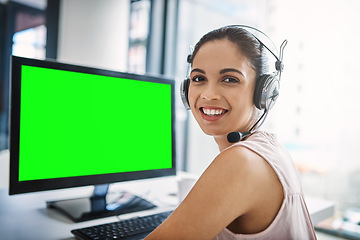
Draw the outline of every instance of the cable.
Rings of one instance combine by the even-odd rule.
[[[249,131],[252,132],[253,130],[261,120],[262,118],[263,120],[261,123],[254,131],[261,127],[265,120],[268,114],[268,110],[264,110],[264,113],[262,115],[253,126]]]

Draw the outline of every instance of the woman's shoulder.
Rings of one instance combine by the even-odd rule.
[[[243,167],[249,166],[250,168],[253,162],[257,160],[261,160],[263,158],[257,154],[250,149],[245,146],[239,145],[235,146],[237,147],[230,147],[219,153],[217,157],[214,160],[214,162],[218,162],[223,165],[229,165]]]
[[[238,146],[229,148],[223,151],[214,159],[211,166],[217,170],[212,173],[220,174],[226,178],[227,178],[227,182],[240,183],[245,185],[251,183],[252,186],[262,188],[267,185],[266,183],[270,180],[274,178],[274,172],[265,159],[259,154],[246,146],[238,145]],[[238,188],[234,191],[241,191],[241,188]]]
[[[243,184],[251,184],[254,188],[266,190],[269,187],[276,185],[282,186],[274,169],[264,157],[264,155],[256,149],[250,147],[246,144],[238,144],[223,151],[214,159],[213,163],[215,168],[228,178],[242,183]],[[252,137],[249,141],[254,141],[254,138],[259,138],[263,140],[265,145],[269,141],[272,145],[271,141],[275,139],[275,135],[264,132],[259,132],[257,135]],[[242,189],[236,189],[240,191]]]
[[[273,144],[271,143],[276,142],[276,135],[266,132],[260,132],[260,131],[251,135],[244,141],[239,142],[232,145],[220,152],[218,156],[215,159],[215,161],[225,162],[227,164],[233,164],[236,166],[246,167],[247,166],[251,167],[259,161],[262,163],[265,160],[263,154],[257,150],[256,145]]]

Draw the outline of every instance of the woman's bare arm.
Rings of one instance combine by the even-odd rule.
[[[170,217],[165,221],[146,238],[147,240],[156,239],[212,239],[238,217],[243,215],[255,208],[260,204],[259,199],[263,198],[262,187],[267,174],[264,174],[265,162],[262,158],[253,152],[243,147],[235,147],[222,152],[211,164],[202,175],[188,195]]]

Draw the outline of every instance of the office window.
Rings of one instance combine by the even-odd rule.
[[[148,36],[149,36],[151,4],[150,0],[132,0],[130,8],[130,15],[129,38],[128,63],[128,71],[138,73],[145,73],[146,69],[147,48],[148,44]]]
[[[8,126],[9,112],[9,74],[10,64],[9,59],[12,54],[25,57],[44,59],[46,51],[46,25],[45,11],[41,8],[37,8],[15,2],[9,1],[2,6],[2,14],[1,18],[4,22],[2,36],[1,47],[3,50],[0,54],[1,59],[0,63],[3,70],[0,73],[0,85],[2,89],[0,101],[0,150],[8,148],[9,132]],[[46,3],[43,1],[37,1],[37,3],[42,3],[42,7],[46,9]]]
[[[13,40],[12,54],[18,56],[27,57],[32,58],[45,59],[46,51],[46,27],[42,23],[42,25],[14,33]]]
[[[336,202],[338,211],[343,212],[352,207],[360,207],[360,116],[357,98],[360,83],[358,75],[358,57],[360,53],[360,1],[325,0],[313,1],[260,0],[254,1],[242,0],[238,1],[226,0],[220,2],[199,0],[195,1],[180,0],[178,32],[177,61],[177,73],[180,80],[186,74],[186,56],[190,45],[194,44],[205,33],[214,28],[230,24],[245,24],[258,27],[269,35],[278,47],[286,37],[289,41],[284,53],[285,70],[282,76],[280,96],[262,128],[276,133],[279,139],[289,151],[299,169],[305,195],[311,197],[325,198]],[[189,113],[188,162],[188,171],[201,173],[218,152],[217,147],[212,138],[203,134]]]
[[[360,153],[360,114],[356,111],[358,104],[356,100],[357,90],[360,86],[358,76],[357,57],[360,53],[359,43],[360,39],[360,3],[356,1],[343,1],[339,0],[329,1],[313,1],[307,0],[293,5],[284,0],[273,1],[273,10],[268,16],[268,20],[273,30],[271,34],[278,38],[282,36],[289,38],[289,45],[285,51],[286,70],[283,75],[282,90],[275,118],[272,123],[273,127],[291,153],[300,170],[305,193],[311,196],[321,197],[331,199],[336,201],[340,210],[345,210],[351,207],[360,207],[360,163],[359,159]],[[296,11],[306,13],[307,17],[301,20],[290,14]],[[313,4],[310,9],[307,4]]]
[[[46,20],[45,13],[43,10],[35,8],[25,5],[14,3],[10,3],[9,12],[11,17],[8,19],[13,22],[8,24],[14,28],[9,31],[9,36],[7,37],[12,37],[12,47],[11,54],[19,56],[33,58],[44,59],[46,54]]]

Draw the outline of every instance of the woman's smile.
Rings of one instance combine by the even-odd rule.
[[[212,107],[200,107],[200,112],[203,119],[207,121],[216,121],[222,118],[228,111],[228,110],[222,108]]]

